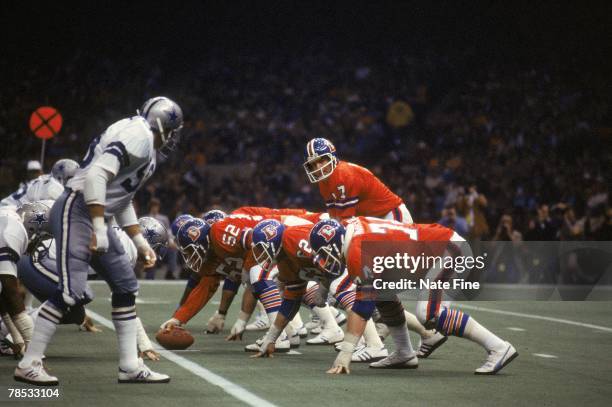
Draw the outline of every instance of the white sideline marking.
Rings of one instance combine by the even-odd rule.
[[[244,388],[216,374],[200,365],[170,351],[164,349],[153,343],[154,348],[162,356],[211,384],[219,387],[225,392],[248,405],[254,407],[277,407],[276,405],[265,400],[250,392]],[[105,327],[114,331],[114,326],[112,322],[90,309],[86,310],[91,317]]]
[[[458,307],[497,314],[513,316],[547,321],[582,327],[589,328],[612,333],[612,328],[598,325],[590,324],[569,320],[563,319],[532,314],[527,314],[521,313],[481,307],[469,305],[461,304]]]
[[[289,350],[291,351],[287,352],[288,355],[302,355],[302,353],[298,351],[293,350]]]
[[[513,331],[521,332],[525,331],[525,329],[517,327],[507,327],[506,329]]]
[[[544,358],[555,359],[559,357],[557,356],[549,354],[535,353],[534,353],[533,352],[533,356]]]

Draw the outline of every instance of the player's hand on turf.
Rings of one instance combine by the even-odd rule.
[[[266,343],[265,340],[261,347],[261,351],[256,354],[251,356],[251,358],[263,358],[267,357],[272,358],[274,357],[275,347],[275,343]]]
[[[225,339],[226,341],[230,341],[241,340],[246,326],[246,321],[243,320],[239,318],[236,321],[232,327],[230,333]]]
[[[83,330],[87,332],[96,333],[102,332],[102,330],[97,327],[89,316],[85,316],[85,318],[83,322],[79,327],[80,330]]]
[[[140,353],[140,357],[145,358],[152,361],[159,361],[160,359],[160,354],[155,351],[156,350],[150,349],[149,350],[145,350]]]
[[[328,370],[327,371],[328,374],[350,374],[350,370],[348,366],[334,366]]]
[[[214,334],[218,333],[223,330],[224,327],[225,315],[219,314],[218,310],[208,321],[206,332],[209,334]]]
[[[165,331],[169,331],[178,326],[180,327],[182,325],[180,321],[179,320],[175,318],[172,318],[167,321],[163,323],[159,328]]]

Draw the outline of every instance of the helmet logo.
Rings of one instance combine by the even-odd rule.
[[[190,239],[194,242],[196,242],[200,236],[201,234],[200,229],[196,226],[192,226],[187,230],[187,234]]]
[[[39,212],[40,213],[35,213],[33,218],[29,220],[29,224],[30,223],[36,224],[39,228],[42,227],[43,224],[48,222],[44,214]]]
[[[173,108],[169,113],[168,111],[169,119],[169,120],[173,122],[173,123],[177,120],[178,116]]]
[[[320,236],[328,243],[333,239],[336,234],[336,229],[331,225],[326,224],[321,227],[317,233]]]
[[[159,236],[159,235],[154,229],[150,228],[146,228],[144,231],[145,237],[147,240],[148,241],[149,241]]]
[[[275,225],[270,224],[262,228],[262,233],[263,232],[265,236],[267,241],[271,241],[273,239],[277,236],[277,229]]]

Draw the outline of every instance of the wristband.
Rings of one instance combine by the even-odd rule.
[[[149,245],[147,241],[142,234],[143,233],[138,233],[132,237],[132,240],[138,250],[142,250],[146,249],[150,246]]]
[[[282,329],[277,328],[275,324],[271,324],[270,328],[266,334],[266,336],[270,343],[275,343],[278,338],[282,332]]]
[[[348,352],[352,354],[360,338],[361,337],[359,337],[347,332],[345,335],[344,340],[338,345],[338,349],[342,352]]]
[[[106,234],[107,227],[105,222],[104,217],[97,216],[92,219],[92,224],[96,235],[100,234],[102,235]]]
[[[241,310],[238,315],[238,320],[240,320],[246,323],[250,318],[251,316],[251,314],[249,314]]]

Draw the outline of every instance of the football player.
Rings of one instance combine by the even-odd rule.
[[[53,166],[50,174],[43,174],[23,185],[16,191],[0,201],[0,206],[10,206],[21,207],[24,203],[46,200],[56,200],[64,192],[64,187],[69,179],[73,177],[80,165],[75,161],[70,159],[59,159]]]
[[[0,312],[3,321],[11,335],[15,345],[14,352],[20,355],[30,343],[33,329],[33,321],[25,309],[22,288],[17,277],[17,264],[21,257],[32,250],[42,240],[49,237],[49,213],[50,207],[49,202],[26,203],[16,212],[13,207],[3,207],[0,211]]]
[[[335,374],[350,373],[349,366],[352,352],[365,327],[365,323],[372,315],[375,305],[384,321],[388,325],[397,349],[386,359],[370,364],[371,368],[417,368],[418,361],[410,343],[410,339],[405,328],[405,320],[402,303],[396,298],[392,301],[378,301],[372,285],[372,277],[365,272],[362,262],[362,243],[367,242],[409,242],[413,241],[438,243],[446,242],[445,246],[454,250],[460,245],[466,245],[465,240],[452,230],[436,224],[405,224],[373,218],[358,217],[346,222],[347,227],[333,220],[319,222],[312,229],[310,235],[310,243],[315,255],[314,262],[321,269],[333,275],[338,275],[346,264],[350,276],[357,283],[357,299],[349,315],[345,339],[340,346],[340,352],[328,373]],[[485,363],[474,372],[478,374],[495,374],[519,355],[512,345],[496,336],[468,315],[457,309],[450,308],[450,303],[437,301],[440,289],[429,297],[435,297],[431,304],[417,304],[417,315],[423,324],[435,324],[436,330],[446,335],[452,335],[466,338],[479,344],[489,353]]]
[[[107,282],[112,290],[112,318],[118,339],[119,357],[118,383],[168,383],[169,376],[151,371],[138,356],[136,311],[135,304],[138,283],[127,255],[124,251],[113,228],[106,223],[112,216],[132,240],[145,267],[152,267],[157,259],[155,253],[141,232],[132,201],[136,192],[154,172],[156,165],[156,153],[174,149],[183,123],[183,112],[175,102],[165,97],[156,97],[146,101],[138,115],[115,122],[101,135],[93,139],[76,175],[68,181],[65,191],[55,203],[50,214],[51,231],[56,241],[56,255],[57,269],[60,279],[56,295],[42,304],[36,322],[31,343],[15,371],[14,379],[37,385],[58,385],[58,379],[47,372],[42,363],[41,359],[57,328],[58,324],[71,307],[87,302],[87,276],[90,264],[95,270],[103,267],[106,272]]]
[[[20,280],[39,302],[43,303],[54,295],[60,278],[57,272],[57,267],[55,255],[55,248],[56,244],[54,239],[41,242],[31,255],[22,256],[18,264],[18,276]],[[164,226],[154,218],[143,217],[138,220],[141,232],[158,256],[162,256],[168,241],[168,235]],[[83,303],[70,308],[69,312],[64,315],[60,323],[73,323],[79,325],[82,329],[92,332],[98,332],[91,319],[87,317]],[[153,348],[140,319],[137,316],[137,342],[140,355],[151,360],[159,360],[159,355]],[[130,263],[134,269],[142,266],[142,260],[138,259],[137,250],[132,241],[123,230],[114,225],[115,231],[122,246],[129,258]],[[93,301],[93,293],[88,284],[86,297]],[[102,277],[105,278],[107,272],[102,267],[97,270],[103,272]]]
[[[310,182],[318,184],[320,193],[324,200],[327,210],[331,217],[339,220],[357,216],[369,216],[394,220],[405,223],[413,223],[412,217],[401,198],[396,195],[371,172],[365,168],[355,164],[338,160],[335,147],[329,140],[322,138],[314,138],[307,143],[304,156],[305,160],[303,166]]]
[[[262,268],[278,267],[280,281],[284,283],[284,294],[279,314],[263,340],[259,344],[259,356],[268,356],[275,351],[275,346],[267,346],[275,343],[279,334],[298,311],[301,301],[317,311],[324,328],[318,336],[307,341],[308,344],[332,344],[342,341],[344,334],[337,324],[326,303],[327,292],[331,286],[337,301],[350,309],[354,296],[354,285],[345,275],[330,281],[329,276],[318,270],[312,263],[312,253],[308,241],[309,233],[312,228],[312,223],[295,226],[286,226],[275,220],[264,220],[254,227],[253,234],[253,243],[252,250],[255,258]],[[365,335],[370,354],[367,358],[371,360],[378,360],[388,355],[377,334],[373,323],[371,321]],[[356,355],[356,360],[360,361],[364,355]],[[327,287],[322,295],[319,288]]]

